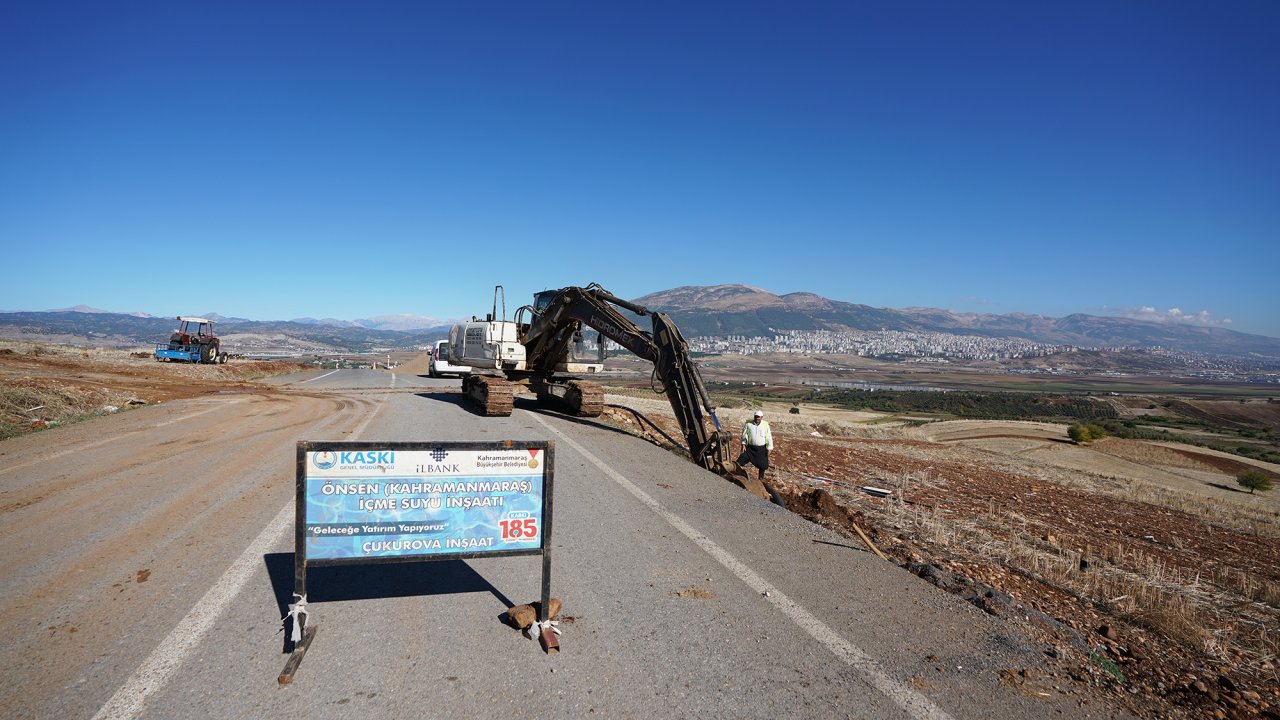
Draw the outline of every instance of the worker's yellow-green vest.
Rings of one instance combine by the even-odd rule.
[[[744,445],[763,445],[767,447],[771,447],[773,443],[769,423],[762,419],[755,433],[757,439],[763,442],[752,443],[752,428],[755,422],[748,422],[743,429],[741,439]]]

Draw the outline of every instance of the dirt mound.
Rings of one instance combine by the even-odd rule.
[[[133,406],[221,392],[253,390],[253,380],[276,374],[296,371],[304,367],[295,363],[233,360],[224,365],[204,365],[156,362],[152,353],[37,345],[26,343],[8,343],[0,349],[0,438],[127,409]]]
[[[1269,498],[1253,505],[1225,501],[1202,481],[1165,486],[1166,467],[1223,485],[1241,462],[1194,449],[1110,438],[1090,448],[1068,444],[1063,426],[1048,423],[961,421],[888,429],[848,422],[846,434],[815,437],[816,419],[774,417],[775,447],[769,479],[789,509],[849,536],[852,547],[865,548],[852,527],[855,523],[896,562],[1039,639],[1062,667],[1054,682],[1075,683],[1079,690],[1113,695],[1137,715],[1249,717],[1280,706],[1279,637],[1257,629],[1280,626],[1280,515]],[[643,405],[643,413],[674,439],[682,437],[665,401],[610,397],[620,405]],[[602,417],[664,446],[672,442],[613,407]],[[721,410],[721,422],[732,431],[745,409]],[[1132,479],[1108,474],[1118,464],[1149,477]],[[866,484],[889,489],[889,497],[877,497],[860,489]],[[1080,467],[1060,465],[1065,451]]]

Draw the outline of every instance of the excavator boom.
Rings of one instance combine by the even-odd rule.
[[[584,324],[638,356],[654,364],[656,378],[667,397],[679,423],[692,459],[704,467],[723,473],[729,461],[726,456],[726,442],[697,367],[689,354],[687,343],[670,317],[624,300],[593,284],[586,287],[568,287],[560,290],[539,310],[532,310],[532,318],[526,329],[522,326],[528,368],[536,372],[544,372],[553,365],[561,362],[575,338],[580,336]],[[646,332],[619,311],[617,306],[651,319],[652,331]]]
[[[666,315],[617,297],[595,283],[584,287],[574,286],[536,293],[534,303],[517,309],[513,321],[506,320],[505,301],[501,320],[497,316],[501,286],[495,288],[494,312],[485,319],[455,325],[450,334],[450,361],[473,367],[473,372],[463,379],[463,390],[489,415],[510,415],[512,408],[513,384],[525,385],[542,399],[555,401],[579,416],[595,417],[603,413],[603,386],[581,378],[602,369],[604,340],[600,338],[595,359],[586,356],[585,326],[653,364],[658,391],[666,395],[679,423],[691,458],[700,465],[726,475],[736,467],[727,457],[728,436],[723,433],[697,367],[676,324]],[[643,330],[618,308],[651,319],[651,331]]]

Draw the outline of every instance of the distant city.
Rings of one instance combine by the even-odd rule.
[[[993,361],[1032,358],[1084,351],[1100,351],[1146,353],[1182,367],[1187,377],[1240,382],[1280,383],[1280,365],[1275,362],[1225,358],[1198,353],[1131,346],[1084,346],[1047,344],[1014,337],[990,337],[914,331],[821,331],[779,331],[775,336],[700,336],[689,339],[690,349],[696,352],[743,355],[777,353],[854,355],[864,357],[944,364],[953,361]],[[1097,374],[1123,376],[1135,373],[1115,371],[1099,372],[1051,367],[1011,368],[1007,372],[1021,374]]]
[[[901,356],[935,360],[944,363],[949,359],[982,360],[1035,357],[1073,351],[1077,347],[1043,344],[1019,338],[998,338],[915,331],[856,331],[780,331],[772,337],[752,337],[733,335],[722,337],[697,336],[689,341],[692,351],[730,354],[788,353],[811,354],[843,354],[870,357]]]

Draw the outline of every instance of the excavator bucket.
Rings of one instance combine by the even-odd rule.
[[[704,458],[704,465],[740,487],[765,500],[774,500],[770,492],[754,474],[754,467],[749,465],[741,465],[728,457],[727,448],[732,446],[731,435],[721,430],[716,432],[708,453]]]
[[[734,466],[734,470],[726,473],[725,476],[730,481],[766,501],[772,501],[773,498],[763,484],[750,472],[750,468],[738,466],[734,463],[730,462],[728,465]]]

